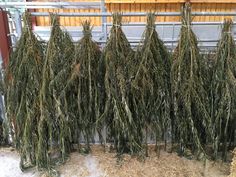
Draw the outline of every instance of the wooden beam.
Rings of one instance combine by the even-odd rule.
[[[223,4],[228,3],[226,4],[231,3],[236,3],[236,0],[190,0],[191,3],[221,3]]]
[[[8,63],[9,58],[11,50],[11,41],[9,36],[7,35],[10,33],[9,30],[8,20],[7,13],[8,12],[4,11],[0,8],[0,25],[1,23],[0,28],[0,52],[2,56],[3,60],[3,67],[7,67],[6,66]]]
[[[167,3],[165,4],[170,3],[183,3],[187,1],[185,0],[105,0],[105,3],[118,3],[122,4],[127,3],[139,3],[143,4],[148,3]],[[236,0],[190,0],[191,3],[223,3],[221,4],[228,3],[236,3]]]
[[[128,3],[140,3],[138,4],[142,3],[140,4],[155,3],[183,3],[186,1],[184,0],[105,0],[105,3],[112,3],[110,4],[115,3],[125,4]]]

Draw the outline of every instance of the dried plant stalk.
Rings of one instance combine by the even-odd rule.
[[[180,33],[180,37],[177,48],[175,50],[173,55],[172,78],[172,85],[174,102],[175,120],[176,137],[176,141],[180,142],[181,148],[181,152],[183,153],[190,143],[191,147],[189,147],[199,155],[202,153],[205,154],[203,146],[206,142],[207,138],[211,137],[210,128],[211,120],[208,112],[209,104],[207,93],[204,88],[203,78],[202,73],[202,59],[199,53],[199,49],[197,45],[197,41],[196,37],[191,28],[191,15],[190,4],[186,3],[183,9],[182,21],[182,25]]]
[[[41,87],[42,81],[41,74],[42,76],[43,58],[43,48],[41,44],[33,33],[31,28],[30,15],[26,12],[23,18],[25,26],[24,26],[22,35],[17,45],[16,51],[14,51],[7,69],[6,75],[7,97],[7,115],[8,121],[14,127],[11,127],[14,133],[14,140],[16,147],[20,152],[21,158],[20,166],[22,170],[29,167],[36,165],[36,157],[38,138],[37,130],[37,126],[39,119],[40,115],[39,102],[39,88]]]
[[[220,142],[223,146],[223,153],[222,155],[224,160],[226,160],[227,147],[228,142],[234,139],[229,137],[234,137],[235,132],[236,128],[235,109],[236,101],[235,97],[236,97],[235,93],[236,75],[236,48],[235,43],[233,37],[231,33],[232,29],[232,25],[233,23],[231,19],[225,20],[221,35],[221,38],[218,44],[218,47],[216,55],[215,64],[213,72],[211,88],[211,101],[212,99],[211,109],[213,141],[214,154],[215,158],[217,158]]]
[[[51,165],[54,164],[54,159],[52,158],[52,154],[59,153],[59,158],[63,163],[70,152],[71,140],[71,129],[68,116],[64,107],[65,106],[64,97],[61,96],[61,91],[62,85],[66,82],[66,78],[58,76],[61,71],[65,66],[70,65],[73,59],[74,55],[74,46],[72,41],[70,37],[67,32],[62,31],[60,27],[58,18],[55,14],[51,14],[51,26],[52,24],[51,35],[47,47],[43,69],[42,80],[42,86],[40,90],[40,118],[38,126],[38,132],[39,138],[37,146],[37,167],[40,169],[48,169],[55,173],[51,169]]]
[[[131,109],[130,88],[129,90],[130,85],[129,70],[128,60],[128,56],[133,52],[130,45],[123,32],[121,28],[121,24],[122,18],[121,14],[115,13],[113,16],[113,24],[110,33],[109,39],[104,49],[105,77],[106,101],[105,110],[103,114],[100,119],[104,121],[108,129],[110,141],[114,141],[115,145],[118,155],[124,152],[128,152],[135,153],[140,147],[139,137],[137,135],[139,130],[136,125]]]
[[[159,38],[157,33],[155,29],[155,15],[150,12],[147,16],[147,22],[146,29],[144,33],[144,40],[142,46],[138,50],[136,54],[137,65],[137,69],[134,74],[134,79],[132,83],[132,89],[134,97],[134,101],[136,106],[134,110],[137,114],[137,119],[139,119],[140,127],[145,127],[146,133],[146,138],[145,142],[147,147],[147,139],[148,129],[152,129],[148,132],[154,132],[156,139],[156,146],[158,141],[165,139],[166,141],[165,133],[167,133],[167,129],[170,128],[170,100],[171,96],[170,91],[170,60],[169,55],[166,48],[163,43]],[[147,154],[147,149],[146,150],[146,156]]]

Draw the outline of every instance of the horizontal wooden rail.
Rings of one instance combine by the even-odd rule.
[[[164,4],[173,3],[183,3],[187,1],[185,0],[105,0],[105,3],[118,3],[122,4],[129,3],[166,3]],[[191,3],[215,3],[213,4],[218,3],[236,3],[236,0],[190,0]]]

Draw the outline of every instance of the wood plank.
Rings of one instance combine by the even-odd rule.
[[[179,11],[177,7],[177,6],[176,2],[175,4],[170,4],[170,10],[171,12],[175,12]],[[173,17],[170,17],[170,21],[172,22],[175,22],[176,21],[176,17],[175,16],[171,16]]]
[[[130,12],[131,11],[130,6],[130,4],[125,4],[126,12]],[[126,22],[128,23],[131,22],[131,17],[130,16],[126,18]]]
[[[170,6],[169,2],[168,4],[166,4],[165,8],[165,12],[171,12]],[[170,22],[171,17],[170,16],[166,16],[165,21],[166,22]]]
[[[140,12],[147,12],[146,8],[146,4],[140,4]],[[143,15],[140,19],[140,22],[146,22],[146,19]]]
[[[198,12],[202,11],[201,7],[202,9],[202,4],[198,3],[199,4],[193,4],[192,7],[192,11],[194,11]],[[194,21],[201,21],[201,16],[195,16],[193,20]]]
[[[158,8],[158,12],[165,12],[165,6],[167,5],[163,4],[157,4]],[[161,16],[157,17],[158,19],[157,18],[158,22],[164,22],[166,17],[164,16]]]
[[[216,12],[220,12],[221,6],[221,4],[216,4],[215,12],[216,10]],[[217,16],[214,18],[216,19],[214,20],[219,22],[220,21],[220,17],[218,16]]]
[[[75,17],[72,17],[68,20],[70,20],[70,22],[69,26],[75,26]],[[75,12],[75,9],[69,9],[70,14],[71,13]],[[69,1],[75,2],[75,0],[71,0]]]
[[[231,9],[234,13],[235,12],[236,6],[236,4],[232,3],[231,5]],[[235,22],[236,21],[236,17],[232,17],[233,21]]]
[[[95,19],[93,20],[95,20],[97,25],[100,26],[101,24],[101,20],[102,22],[101,17],[95,17]],[[96,14],[97,13],[101,12],[101,10],[99,9],[95,9]]]
[[[179,12],[180,10],[179,5],[180,4],[176,3],[172,5],[172,11],[175,12]],[[172,21],[174,22],[178,21],[178,17],[177,16],[173,16],[175,17],[172,17]]]
[[[204,10],[203,11],[207,12],[208,11],[209,13],[210,10],[208,6],[208,4],[204,5],[203,4]],[[205,21],[209,21],[210,20],[210,16],[203,16],[205,17]]]
[[[185,0],[105,0],[108,13],[109,12],[113,12],[117,11],[122,12],[155,12],[179,12],[182,5]],[[192,4],[192,12],[202,11],[211,12],[211,11],[216,12],[230,12],[230,11],[234,12],[236,8],[236,0],[191,0]],[[101,17],[60,17],[60,21],[61,25],[72,26],[79,26],[82,19],[91,19],[91,24],[97,25],[101,25]],[[36,12],[68,12],[66,11],[73,12],[89,12],[89,10],[81,9],[37,9]],[[193,21],[222,21],[225,17],[215,16],[196,16]],[[141,17],[123,17],[123,21],[127,23],[131,21],[134,22],[145,22],[147,18],[143,16]],[[36,17],[36,21],[37,25],[42,26],[48,26],[50,21],[48,17]],[[157,18],[157,22],[170,21],[180,21],[180,16],[174,17],[166,17],[162,16]],[[68,0],[75,2],[83,2],[87,1],[92,2],[97,2],[100,0]],[[91,9],[90,12],[100,12],[100,9]],[[108,22],[111,21],[111,17],[108,17]]]
[[[90,20],[91,22],[91,17],[81,17],[81,22],[84,22],[86,20]],[[90,9],[83,9],[80,11],[87,13],[91,12],[90,11]],[[94,25],[92,21],[91,23],[93,25]]]
[[[61,26],[65,26],[65,17],[61,16],[60,17],[60,24]],[[64,12],[64,9],[59,9],[59,12]]]
[[[208,4],[208,8],[209,12],[213,12],[214,6],[214,4]],[[210,16],[209,19],[209,21],[214,21],[214,16]]]
[[[227,4],[226,9],[230,12],[234,12],[236,10],[233,8],[233,4],[231,3],[229,4]],[[228,18],[234,19],[234,17],[232,16],[228,16]]]
[[[71,26],[70,19],[72,17],[65,17],[64,20],[64,26]],[[69,12],[69,9],[64,9],[65,12]]]
[[[38,26],[43,26],[43,22],[44,18],[41,16],[37,17],[36,18],[36,22]],[[36,12],[42,12],[42,9],[36,9]]]
[[[106,3],[182,3],[186,1],[184,0],[145,0],[147,1],[141,0],[105,0]]]
[[[182,6],[182,4],[178,4],[178,9],[177,7],[178,12],[181,12]],[[181,17],[179,16],[177,16],[176,19],[176,21],[181,21]]]
[[[75,17],[75,26],[79,26],[80,24],[80,17]],[[75,13],[76,11],[77,13],[81,11],[79,9],[75,9]]]
[[[107,12],[112,12],[111,5],[112,4],[106,4],[107,10]],[[107,22],[110,22],[108,23],[112,22],[111,17],[107,17]]]
[[[236,3],[236,0],[191,0],[191,3]]]
[[[129,4],[129,12],[135,12],[135,8],[136,4]],[[130,18],[131,22],[135,22],[136,21],[136,17],[132,16],[131,15],[131,20]]]
[[[221,12],[225,12],[226,6],[226,4],[222,4],[221,8]],[[220,21],[224,21],[224,16],[218,16],[220,17]]]
[[[145,1],[143,0],[105,0],[106,3],[183,3],[187,1],[185,0],[149,0]],[[190,0],[192,4],[193,3],[236,3],[236,0]]]
[[[137,12],[141,12],[141,4],[136,4],[136,8],[135,11]],[[139,16],[140,17],[136,17],[136,22],[141,22],[141,17]]]

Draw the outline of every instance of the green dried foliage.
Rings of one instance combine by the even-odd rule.
[[[19,151],[21,156],[21,160],[20,167],[23,169],[36,165],[36,155],[38,138],[37,129],[37,124],[39,120],[40,115],[39,102],[39,89],[41,85],[42,78],[41,80],[43,61],[43,49],[41,44],[33,33],[31,27],[30,19],[30,15],[26,12],[23,18],[25,26],[24,26],[22,35],[17,45],[17,49],[13,53],[11,57],[10,62],[7,68],[5,81],[7,90],[6,97],[8,125],[12,125],[13,136],[16,147]]]
[[[132,99],[130,99],[130,84],[129,71],[128,56],[133,52],[130,45],[123,32],[121,28],[121,24],[122,18],[121,14],[115,13],[113,16],[113,24],[110,33],[110,35],[105,48],[104,49],[105,77],[106,101],[105,110],[99,121],[103,121],[108,129],[109,137],[111,141],[114,141],[115,145],[118,155],[124,152],[134,153],[141,148],[139,140],[138,133],[140,131],[136,125],[131,109],[131,105]]]
[[[1,101],[1,105],[2,105],[0,108],[0,146],[3,145],[8,145],[9,143],[9,128],[8,119],[4,119],[5,117],[5,106],[2,98],[0,101]],[[0,74],[0,97],[5,96],[5,85],[3,75],[3,69],[1,69]]]
[[[163,43],[159,38],[157,33],[155,29],[155,15],[150,12],[147,16],[147,22],[146,29],[144,33],[144,40],[141,47],[138,50],[136,54],[137,62],[138,62],[136,70],[134,74],[134,79],[132,82],[132,90],[134,97],[134,103],[135,107],[134,110],[136,117],[139,121],[139,127],[145,127],[146,131],[146,146],[147,144],[147,131],[155,133],[157,146],[157,141],[166,140],[165,134],[168,128],[170,129],[170,100],[171,96],[170,91],[170,66],[171,68],[170,58],[166,48]],[[147,154],[147,148],[146,150],[146,156]],[[144,135],[140,135],[141,137]]]
[[[14,78],[17,74],[18,71],[17,68],[19,66],[23,59],[24,51],[26,47],[26,42],[29,35],[29,31],[28,30],[25,25],[25,27],[22,34],[20,39],[19,40],[16,45],[17,46],[15,51],[11,54],[8,66],[7,67],[5,73],[5,85],[6,89],[5,93],[6,101],[6,109],[7,115],[9,122],[9,127],[11,124],[11,134],[13,138],[14,143],[17,149],[19,149],[20,143],[20,137],[22,137],[22,132],[23,130],[19,128],[21,122],[17,122],[16,116],[21,100],[21,93],[24,91],[21,91],[22,87],[19,87],[19,81]]]
[[[155,30],[155,15],[150,12],[147,16],[147,23],[143,38],[136,52],[134,52],[122,30],[122,16],[118,13],[113,13],[113,22],[108,41],[102,53],[97,43],[92,40],[92,28],[89,21],[82,22],[84,36],[75,47],[68,33],[60,28],[58,17],[54,14],[50,15],[52,28],[50,38],[45,49],[42,43],[38,41],[31,28],[30,16],[27,12],[24,17],[25,24],[22,35],[17,44],[16,50],[12,53],[10,61],[5,73],[5,81],[3,90],[6,98],[6,104],[7,118],[4,123],[6,135],[10,133],[14,143],[21,156],[21,170],[35,165],[40,169],[48,170],[50,176],[59,176],[53,167],[57,162],[65,162],[74,143],[79,145],[83,136],[86,144],[86,149],[78,148],[86,152],[90,152],[90,143],[94,141],[95,132],[98,132],[102,143],[108,141],[113,142],[119,158],[125,152],[142,155],[146,146],[146,156],[148,156],[148,135],[156,136],[156,149],[158,150],[158,142],[167,142],[167,135],[171,132],[172,142],[180,145],[180,151],[183,155],[190,149],[199,157],[205,156],[206,147],[212,142],[215,158],[220,150],[225,160],[227,151],[234,141],[236,130],[235,92],[236,80],[236,47],[231,33],[232,21],[226,19],[216,55],[200,55],[196,37],[191,28],[191,13],[190,4],[186,3],[183,9],[181,30],[178,45],[174,51],[172,61],[166,48]],[[104,131],[108,132],[108,137],[103,136]]]
[[[3,132],[4,132],[3,127],[3,120],[0,120],[0,145],[6,144],[4,143],[4,139]]]
[[[190,4],[186,3],[183,9],[182,21],[182,25],[180,33],[180,37],[177,48],[175,50],[173,56],[172,77],[172,84],[174,104],[175,119],[175,123],[174,127],[176,136],[175,140],[180,143],[181,147],[181,151],[183,154],[187,147],[191,148],[194,151],[199,155],[201,153],[205,154],[203,147],[203,145],[211,137],[211,133],[210,129],[211,121],[208,111],[209,105],[208,96],[206,91],[204,87],[202,72],[202,66],[203,62],[197,45],[197,41],[196,37],[191,28],[191,13]]]
[[[79,64],[79,75],[74,79],[78,79],[79,85],[77,85],[78,105],[78,113],[79,111],[78,124],[79,129],[83,133],[87,146],[87,150],[90,150],[89,143],[90,140],[93,140],[95,134],[95,130],[96,122],[101,113],[101,109],[100,109],[102,102],[103,95],[101,91],[104,90],[103,86],[101,82],[103,80],[99,76],[99,72],[101,60],[101,52],[98,45],[92,40],[91,31],[92,29],[88,20],[81,24],[83,25],[83,32],[84,36],[79,42],[76,52],[76,64]]]
[[[218,49],[216,53],[215,65],[214,67],[211,85],[211,111],[213,134],[214,137],[213,141],[213,145],[215,158],[217,158],[217,152],[218,154],[220,144],[222,143],[223,159],[226,160],[227,142],[231,141],[230,136],[235,133],[236,127],[236,118],[235,120],[236,113],[235,109],[236,103],[236,94],[235,90],[236,86],[236,48],[235,44],[234,39],[231,33],[232,29],[232,25],[233,23],[231,19],[225,20],[221,35],[221,38],[218,44]]]
[[[68,112],[73,120],[73,127],[74,141],[79,144],[81,135],[84,137],[87,146],[85,151],[88,152],[90,151],[90,142],[93,141],[94,135],[95,135],[96,121],[100,115],[101,109],[100,109],[104,94],[102,94],[102,90],[104,90],[101,80],[100,74],[101,56],[101,52],[98,45],[92,39],[92,33],[91,35],[92,28],[89,21],[84,21],[82,24],[83,28],[83,32],[84,36],[78,43],[76,47],[75,56],[71,67],[66,69],[66,73],[69,73],[69,77],[67,82],[63,90],[65,91],[68,105]]]
[[[55,14],[51,14],[51,35],[47,46],[43,69],[42,80],[42,86],[40,90],[40,120],[38,126],[38,134],[39,136],[37,152],[37,167],[40,169],[51,169],[51,165],[54,163],[54,159],[51,156],[55,151],[59,153],[60,160],[64,162],[70,151],[71,141],[71,132],[70,121],[66,113],[65,106],[65,97],[61,96],[63,85],[66,81],[67,77],[61,77],[59,74],[65,67],[70,66],[74,56],[74,46],[72,41],[68,33],[61,30],[58,18]]]

